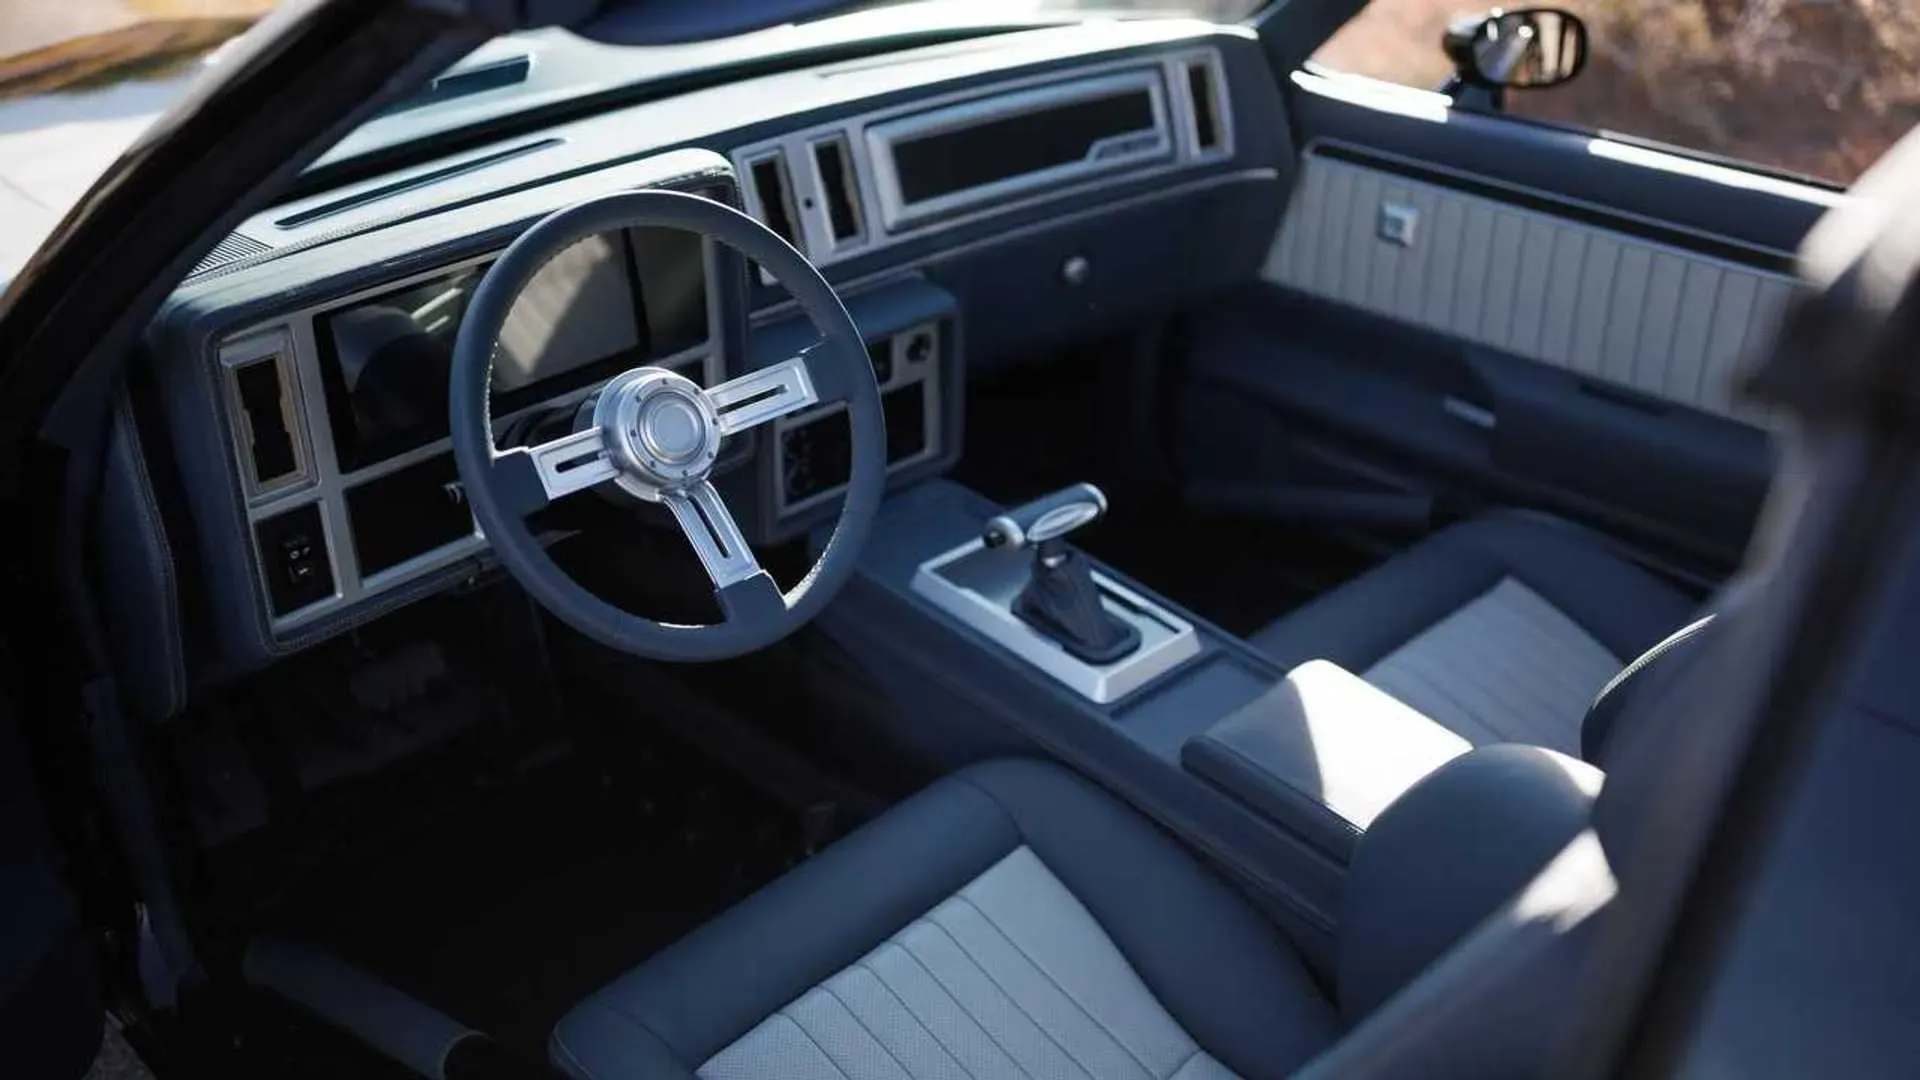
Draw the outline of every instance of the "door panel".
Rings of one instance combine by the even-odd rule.
[[[1731,374],[1747,343],[1765,341],[1793,288],[1789,277],[1422,180],[1365,164],[1365,158],[1310,152],[1262,276],[1274,284],[1634,390],[1658,399],[1743,419],[1764,421],[1730,399]],[[1403,244],[1380,235],[1389,215],[1405,229]]]
[[[85,1075],[100,1041],[103,1012],[92,934],[81,923],[75,899],[55,869],[54,854],[26,753],[7,701],[0,697],[0,913],[0,1052],[0,1073],[58,1080]]]
[[[1737,561],[1771,474],[1770,418],[1737,401],[1733,379],[1742,358],[1765,346],[1794,289],[1792,252],[1837,193],[1600,137],[1494,116],[1454,112],[1444,96],[1366,80],[1301,72],[1283,84],[1303,163],[1256,290],[1197,325],[1181,439],[1190,475],[1272,484],[1341,483],[1270,450],[1292,444],[1324,461],[1350,455],[1352,484],[1403,489],[1443,505],[1517,504],[1547,509],[1597,525],[1656,560],[1713,578]]]
[[[1499,116],[1454,111],[1444,95],[1357,77],[1301,71],[1282,82],[1297,145],[1334,140],[1481,185],[1518,204],[1537,201],[1577,216],[1591,214],[1629,227],[1665,233],[1747,258],[1770,259],[1777,269],[1790,270],[1792,254],[1816,219],[1845,196],[1833,190],[1651,149],[1636,143]]]

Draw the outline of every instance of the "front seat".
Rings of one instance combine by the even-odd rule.
[[[1408,791],[1366,833],[1350,868],[1330,987],[1317,980],[1276,925],[1180,844],[1107,793],[1059,767],[1017,759],[969,767],[911,798],[578,1005],[555,1027],[552,1061],[578,1080],[691,1077],[707,1080],[1038,1080],[1042,1078],[1176,1080],[1286,1076],[1333,1045],[1523,886],[1584,828],[1601,774],[1581,762],[1537,748],[1500,745],[1461,756]],[[1503,1028],[1529,1040],[1539,1024]]]
[[[1512,510],[1453,525],[1259,631],[1249,641],[1288,670],[1313,659],[1330,660],[1477,745],[1520,742],[1597,760],[1602,724],[1582,725],[1600,693],[1631,663],[1692,621],[1699,603],[1617,554],[1602,536],[1562,519]]]

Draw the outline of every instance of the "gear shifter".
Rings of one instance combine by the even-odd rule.
[[[1029,580],[1012,605],[1013,613],[1044,636],[1060,644],[1068,652],[1089,664],[1104,665],[1120,660],[1140,647],[1140,630],[1106,611],[1086,557],[1066,547],[1063,536],[1103,516],[1108,504],[1100,489],[1083,482],[996,516],[987,523],[982,539],[988,547],[1033,548],[1034,556]]]

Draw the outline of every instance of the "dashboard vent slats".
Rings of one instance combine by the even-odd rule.
[[[302,470],[290,400],[281,356],[277,353],[236,365],[230,371],[234,402],[238,407],[239,435],[249,494],[257,495],[276,490],[300,478]]]
[[[1186,76],[1192,108],[1196,146],[1202,154],[1221,150],[1224,145],[1219,117],[1219,96],[1212,66],[1203,60],[1193,60],[1186,63]]]
[[[189,278],[267,251],[268,245],[242,233],[236,232],[227,235],[187,273]]]
[[[776,152],[752,160],[749,164],[750,181],[761,221],[770,229],[798,249],[805,250],[797,229],[797,217],[793,201],[791,180],[784,155]]]
[[[812,151],[827,211],[831,235],[835,246],[845,246],[859,242],[864,234],[860,197],[847,142],[844,137],[835,136],[814,144]]]

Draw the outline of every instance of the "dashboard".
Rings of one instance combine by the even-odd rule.
[[[247,221],[176,290],[147,337],[148,395],[125,421],[180,509],[168,519],[192,544],[157,539],[169,558],[192,558],[190,579],[210,617],[200,642],[162,645],[211,655],[210,670],[238,672],[303,648],[470,577],[490,559],[464,500],[449,450],[446,385],[453,341],[471,293],[497,254],[534,219],[594,194],[650,186],[685,191],[746,210],[823,267],[861,329],[884,400],[890,484],[903,485],[948,468],[960,456],[967,377],[1013,368],[1251,279],[1280,215],[1293,156],[1275,85],[1250,33],[1190,21],[1144,20],[1025,31],[734,83],[610,112],[285,204]],[[669,367],[706,386],[795,353],[817,338],[776,283],[727,248],[672,230],[630,229],[582,240],[539,272],[509,315],[495,365],[494,425],[502,446],[563,431],[609,377],[641,364]],[[836,514],[848,464],[845,413],[832,404],[784,419],[723,451],[721,484],[752,541],[798,538]]]

